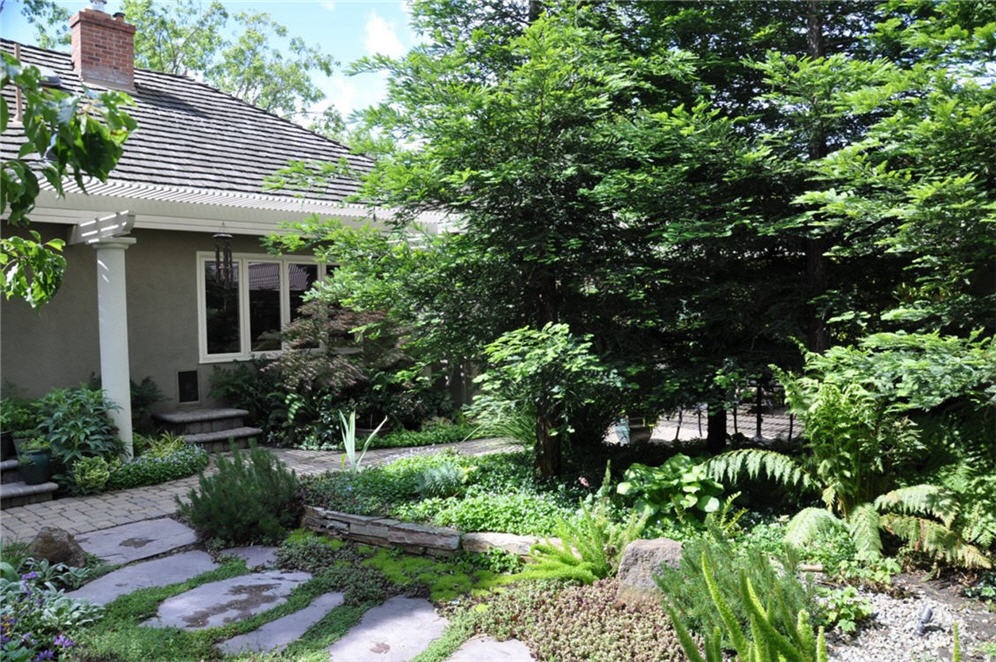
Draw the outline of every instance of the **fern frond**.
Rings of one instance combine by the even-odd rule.
[[[992,560],[981,550],[963,540],[956,532],[939,522],[916,516],[886,513],[881,516],[881,526],[894,535],[907,542],[914,550],[923,552],[938,559],[972,568],[992,568]]]
[[[705,463],[706,470],[713,479],[725,484],[736,484],[744,472],[753,479],[763,475],[785,486],[798,486],[808,489],[814,486],[808,475],[792,457],[773,451],[758,449],[739,449],[723,453],[711,458]]]
[[[750,648],[748,641],[742,630],[737,617],[722,596],[716,582],[714,572],[710,566],[707,553],[703,552],[701,559],[702,575],[712,600],[726,628],[734,647],[742,657],[746,657]]]
[[[955,495],[942,487],[926,484],[921,484],[893,490],[876,498],[874,504],[877,509],[882,512],[894,511],[902,514],[913,515],[922,514],[934,517],[942,521],[946,527],[950,528],[960,512]]]
[[[770,652],[778,651],[778,657],[793,662],[805,662],[805,658],[790,640],[780,633],[771,622],[768,613],[762,606],[749,578],[742,572],[740,577],[741,593],[751,618],[752,633],[755,645],[762,645]],[[779,659],[765,656],[764,659]]]
[[[871,503],[864,503],[855,507],[847,518],[846,523],[857,552],[858,559],[875,559],[881,556],[882,543],[879,531],[880,522],[879,513]]]
[[[673,607],[669,607],[668,612],[680,644],[686,656],[690,662],[707,662],[702,656],[690,633],[681,621]],[[706,648],[707,657],[709,654],[709,646],[707,643]]]
[[[803,509],[793,516],[787,525],[784,540],[786,544],[798,547],[802,547],[815,538],[819,533],[840,529],[844,523],[828,510],[823,508],[808,507]]]

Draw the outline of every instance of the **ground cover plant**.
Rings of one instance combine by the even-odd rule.
[[[382,467],[372,467],[356,473],[333,473],[302,479],[301,499],[308,504],[357,514],[391,516],[405,520],[431,522],[441,526],[451,526],[466,531],[502,531],[521,534],[555,535],[558,523],[573,516],[578,507],[578,499],[589,492],[580,486],[574,487],[534,478],[531,457],[526,453],[500,454],[477,457],[463,457],[444,453],[405,458]]]

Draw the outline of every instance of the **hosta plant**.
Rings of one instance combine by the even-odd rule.
[[[761,449],[739,449],[709,459],[707,466],[714,479],[733,484],[745,473],[753,478],[763,475],[781,484],[819,492],[825,508],[804,508],[792,518],[786,529],[785,542],[798,546],[807,545],[819,532],[843,528],[850,534],[860,559],[876,559],[882,555],[881,529],[900,538],[913,549],[940,560],[969,567],[991,567],[990,559],[962,536],[955,525],[960,509],[953,493],[941,487],[927,484],[896,487],[896,458],[913,453],[919,447],[916,425],[857,384],[842,387],[826,382],[815,385],[812,380],[795,380],[782,374],[788,400],[805,424],[807,454],[796,457]]]
[[[680,452],[658,467],[650,467],[636,462],[626,470],[623,481],[617,485],[617,493],[634,499],[634,509],[641,515],[653,521],[662,516],[683,518],[688,513],[695,513],[700,516],[717,511],[721,504],[719,497],[723,491],[723,485],[709,476],[705,467]]]

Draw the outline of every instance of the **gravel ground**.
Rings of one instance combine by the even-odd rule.
[[[966,661],[985,661],[986,657],[978,653],[979,643],[991,641],[992,626],[996,621],[996,614],[983,612],[977,607],[965,612],[948,601],[943,601],[927,595],[924,591],[914,589],[912,597],[900,599],[883,594],[860,590],[860,594],[871,603],[875,614],[854,637],[828,640],[829,659],[845,662],[911,662],[946,661],[952,659],[952,624],[958,621],[962,659]],[[924,607],[931,607],[933,615],[922,637],[917,635],[917,624]]]

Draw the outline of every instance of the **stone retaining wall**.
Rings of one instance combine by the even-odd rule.
[[[313,506],[306,506],[302,525],[310,530],[336,538],[385,547],[396,547],[410,553],[447,556],[459,549],[474,552],[486,552],[494,547],[524,557],[528,557],[530,547],[541,539],[535,537],[498,533],[462,533],[456,529],[408,523],[388,518],[358,515],[325,509]]]

